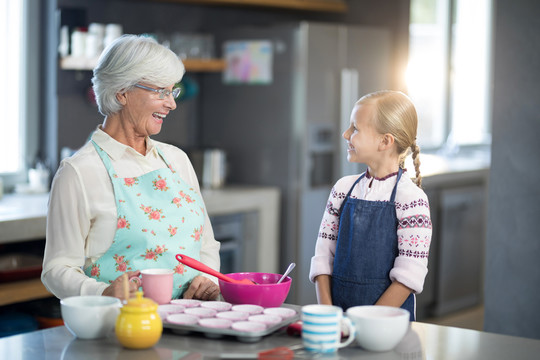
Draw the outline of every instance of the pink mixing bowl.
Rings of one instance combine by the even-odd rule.
[[[230,273],[226,275],[234,279],[241,279],[246,278],[259,283],[255,285],[231,283],[218,279],[221,292],[225,301],[234,304],[248,304],[259,305],[265,307],[278,307],[282,305],[286,298],[289,292],[292,280],[290,277],[286,277],[281,283],[277,284],[277,281],[281,278],[282,274],[247,272],[240,273]]]

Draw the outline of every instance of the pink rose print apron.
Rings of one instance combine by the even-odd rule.
[[[84,270],[87,275],[99,281],[110,283],[125,272],[153,268],[166,268],[174,270],[173,298],[180,298],[190,282],[199,272],[178,262],[175,257],[178,252],[200,260],[201,241],[206,211],[199,193],[180,178],[158,148],[157,151],[168,168],[159,169],[134,178],[117,178],[109,157],[94,141],[93,143],[110,176],[113,186],[117,210],[117,229],[111,247],[93,264]]]

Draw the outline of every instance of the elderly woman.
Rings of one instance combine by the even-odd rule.
[[[158,134],[169,112],[176,108],[175,98],[179,96],[179,89],[174,87],[184,75],[184,66],[174,53],[151,38],[125,34],[108,47],[101,56],[92,80],[100,113],[106,118],[92,135],[91,140],[71,157],[63,160],[54,178],[50,197],[42,281],[50,292],[59,298],[77,295],[107,295],[124,299],[125,272],[130,277],[139,275],[140,270],[151,268],[166,268],[174,270],[173,298],[194,298],[211,301],[219,296],[219,289],[216,278],[204,275],[176,261],[175,255],[181,253],[199,260],[219,271],[219,244],[216,240],[201,196],[196,174],[186,154],[174,146],[152,140],[150,136]],[[136,282],[129,282],[130,296],[137,291]]]

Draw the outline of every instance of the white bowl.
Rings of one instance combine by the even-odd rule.
[[[410,313],[406,310],[400,308],[385,306],[377,306],[357,306],[349,308],[346,312],[347,317],[351,320],[356,329],[356,339],[359,345],[366,350],[379,352],[388,351],[396,347],[406,334],[409,328]]]
[[[118,298],[105,296],[75,296],[67,298],[61,300],[61,312],[63,321],[72,334],[81,339],[95,339],[105,337],[111,333],[114,328],[116,320],[120,312],[121,303]]]

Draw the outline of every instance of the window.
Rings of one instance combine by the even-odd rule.
[[[0,100],[0,108],[5,109],[0,142],[0,153],[5,154],[9,154],[11,156],[3,156],[0,165],[0,173],[13,173],[21,170],[22,162],[21,144],[20,140],[21,136],[21,115],[22,108],[20,92],[22,83],[21,78],[22,74],[21,69],[22,50],[20,41],[22,30],[22,2],[18,1],[1,0],[1,14],[2,18],[0,28],[0,45],[1,53],[10,55],[0,57]]]
[[[3,178],[5,184],[12,185],[16,182],[25,181],[26,167],[32,164],[33,158],[37,152],[37,119],[39,111],[36,107],[38,103],[37,98],[39,83],[37,73],[38,56],[37,56],[39,25],[39,9],[32,1],[24,0],[0,0],[0,53],[8,56],[0,56],[0,108],[4,110],[2,121],[2,131],[0,131],[0,151],[3,155],[0,159],[0,174]],[[34,56],[27,56],[30,48]]]
[[[411,8],[409,62],[407,72],[407,82],[409,94],[417,108],[419,119],[418,143],[425,149],[444,149],[448,153],[454,152],[462,146],[490,144],[489,84],[490,60],[491,0],[411,0]]]

